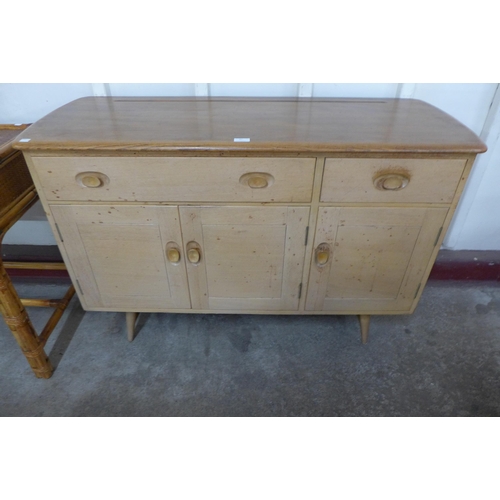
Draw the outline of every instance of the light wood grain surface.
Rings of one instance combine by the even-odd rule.
[[[414,299],[426,265],[436,244],[448,210],[444,208],[407,208],[321,207],[314,243],[315,249],[325,244],[331,249],[331,255],[326,265],[320,266],[315,261],[311,266],[306,310],[351,310],[356,313],[374,309],[408,312]]]
[[[28,150],[123,151],[253,152],[258,151],[273,154],[311,151],[316,154],[340,152],[373,152],[478,153],[486,151],[486,146],[473,132],[453,118],[427,103],[410,99],[300,99],[160,98],[122,98],[86,97],[72,102],[47,115],[22,134],[19,139],[31,139],[27,142],[15,142],[15,148]]]
[[[211,158],[107,157],[33,157],[44,190],[51,201],[154,201],[159,202],[167,200],[172,201],[222,202],[309,202],[311,198],[315,162],[315,158]],[[265,187],[254,189],[240,178],[256,174],[272,176],[273,183]],[[95,187],[87,187],[77,180],[78,176],[85,175],[86,171],[88,175],[103,176],[108,180]]]
[[[56,222],[66,250],[71,256],[72,267],[77,274],[78,285],[85,307],[135,307],[141,310],[145,307],[171,308],[191,308],[184,258],[177,264],[167,260],[167,251],[173,242],[178,249],[183,245],[177,207],[113,206],[103,205],[64,205],[51,207]]]
[[[337,158],[326,159],[321,198],[322,202],[348,202],[413,203],[451,203],[465,167],[466,162],[465,158],[455,159],[382,159]],[[402,189],[394,190],[377,189],[375,180],[382,176],[389,176],[393,174],[401,174],[409,181]]]
[[[369,314],[411,313],[415,308],[476,155],[487,148],[473,132],[448,115],[422,101],[402,99],[83,98],[60,108],[27,129],[14,145],[23,151],[69,271],[86,310],[152,311],[301,314],[360,314],[363,343],[368,339]],[[133,335],[135,316],[129,315],[129,338]]]

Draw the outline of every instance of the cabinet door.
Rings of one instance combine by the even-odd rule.
[[[177,207],[91,205],[86,206],[68,205],[50,207],[58,227],[73,275],[77,280],[82,293],[81,297],[87,309],[102,308],[137,311],[160,310],[175,308],[190,308],[190,303],[185,265],[182,250],[182,241]],[[175,252],[169,254],[171,261],[166,257],[168,249],[179,249],[180,260],[175,262]]]
[[[306,228],[308,224],[309,207],[232,207],[218,206],[214,207],[180,207],[183,236],[185,245],[185,251],[193,253],[193,262],[187,261],[188,277],[193,308],[207,310],[253,310],[258,311],[297,310],[304,261]]]
[[[413,302],[435,246],[448,209],[444,208],[378,208],[372,207],[358,208],[320,207],[305,310],[365,313],[409,311]]]

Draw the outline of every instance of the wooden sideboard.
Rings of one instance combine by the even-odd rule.
[[[369,317],[376,314],[408,314],[414,311],[475,159],[486,147],[474,133],[445,113],[421,101],[405,99],[99,98],[82,98],[60,108],[34,124],[20,136],[14,146],[23,152],[84,310],[126,312],[130,339],[138,312],[297,314],[354,314],[360,317],[363,343],[367,341]]]

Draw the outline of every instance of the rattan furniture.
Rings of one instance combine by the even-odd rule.
[[[37,378],[48,378],[52,375],[53,367],[43,348],[75,292],[74,287],[71,285],[62,299],[20,299],[5,268],[36,269],[64,269],[64,264],[51,263],[16,262],[4,263],[0,255],[0,311],[6,324],[10,329]],[[5,232],[15,224],[39,198],[22,154],[12,148],[12,141],[27,125],[0,125],[0,249]],[[56,309],[39,336],[36,331],[25,308],[26,306],[45,307],[52,307]]]

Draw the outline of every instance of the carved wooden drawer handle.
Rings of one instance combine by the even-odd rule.
[[[387,174],[379,176],[374,179],[374,184],[377,189],[385,191],[386,190],[397,191],[402,189],[406,187],[410,181],[409,177],[403,174],[395,174]]]
[[[187,258],[190,263],[195,265],[201,262],[201,248],[199,244],[195,241],[190,241],[186,246],[186,250]]]
[[[318,267],[322,267],[326,265],[329,261],[330,257],[330,246],[326,243],[322,243],[316,248],[315,253],[315,260],[316,264]]]
[[[254,172],[242,175],[239,180],[240,183],[249,187],[253,189],[260,189],[268,187],[274,183],[274,178],[271,174],[260,172]]]
[[[168,260],[172,263],[178,263],[180,260],[180,253],[176,248],[172,248],[167,251],[167,256]]]
[[[82,172],[76,176],[76,180],[81,186],[89,188],[98,188],[103,186],[109,184],[109,179],[106,175],[99,172]]]
[[[188,259],[191,263],[195,264],[199,262],[200,260],[200,253],[198,249],[193,248],[189,250],[188,251]]]
[[[179,247],[175,242],[171,241],[166,245],[166,254],[167,258],[170,263],[175,264],[179,263],[181,258],[180,248]]]

